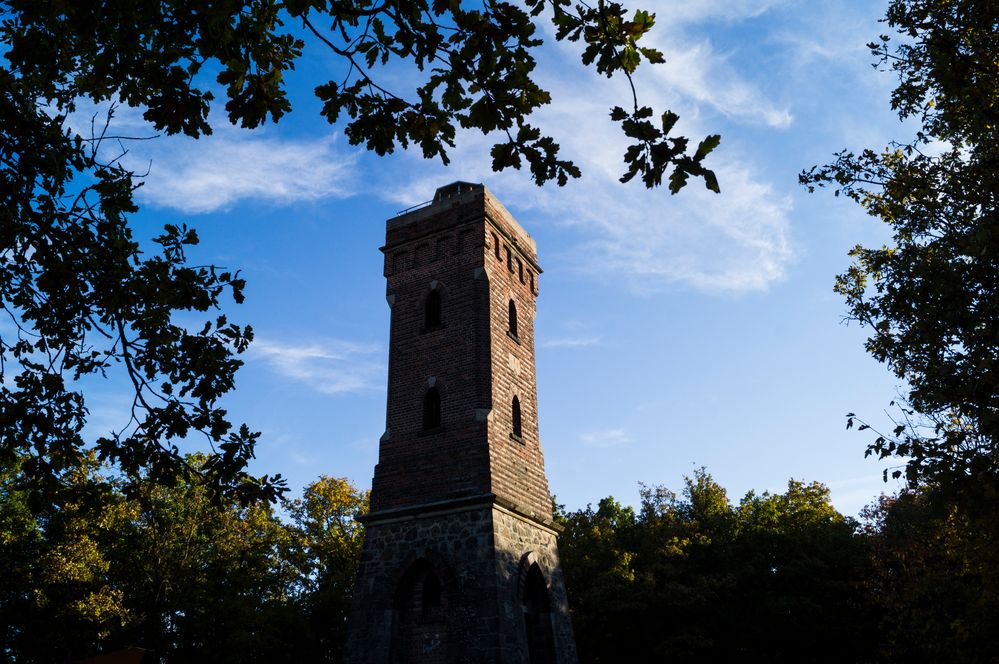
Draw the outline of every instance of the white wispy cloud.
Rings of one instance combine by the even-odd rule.
[[[585,276],[608,279],[619,278],[633,290],[648,293],[680,285],[712,293],[761,291],[783,278],[794,254],[790,236],[791,196],[779,192],[751,166],[721,151],[712,164],[722,184],[723,194],[708,193],[696,179],[678,196],[671,196],[662,188],[650,191],[634,183],[624,186],[617,182],[620,155],[607,137],[585,131],[598,120],[566,113],[565,121],[580,127],[582,135],[593,139],[586,151],[572,151],[573,156],[579,155],[585,178],[562,188],[537,188],[518,173],[493,174],[486,158],[488,141],[470,134],[454,159],[459,173],[434,165],[392,171],[400,186],[385,189],[401,206],[428,197],[440,183],[456,178],[483,182],[520,215],[530,229],[532,216],[573,229],[581,240],[560,253],[561,269],[577,270]],[[616,157],[613,163],[599,158],[602,152],[612,152]],[[410,155],[405,161],[410,167],[416,157]],[[408,171],[420,173],[407,178]]]
[[[868,44],[880,31],[876,23],[883,17],[884,7],[879,3],[815,3],[796,7],[784,21],[775,22],[770,39],[783,50],[787,57],[786,62],[789,67],[801,70],[813,77],[820,71],[816,68],[817,61],[832,61],[835,67],[848,74],[851,84],[863,84],[862,77],[856,75],[870,72],[872,61]]]
[[[90,390],[86,395],[86,402],[88,414],[83,433],[85,439],[92,440],[109,435],[113,432],[121,432],[131,425],[131,404],[134,396],[128,393],[119,393]]]
[[[682,117],[698,116],[713,110],[736,122],[782,128],[792,125],[793,115],[786,105],[778,103],[738,66],[739,54],[718,49],[709,38],[695,28],[698,23],[726,21],[737,22],[753,18],[785,2],[766,2],[758,0],[692,0],[660,9],[653,4],[649,6],[658,16],[654,29],[643,38],[641,45],[661,50],[667,63],[661,65],[643,65],[634,73],[640,103],[660,109],[670,108],[681,112]],[[590,101],[600,98],[599,89],[617,88],[619,97],[625,84],[622,79],[611,83],[590,71],[585,73],[579,62],[579,46],[569,41],[554,45],[561,61],[539,70],[540,77],[557,102],[581,90],[583,99]],[[544,25],[548,42],[554,42],[554,28]],[[603,103],[599,112],[604,115],[607,109]]]
[[[796,30],[783,30],[774,38],[781,43],[787,50],[799,67],[810,67],[818,60],[841,61],[852,55],[868,52],[866,48],[860,39],[850,39],[841,34],[803,33]]]
[[[224,125],[211,136],[196,140],[185,137],[172,137],[160,146],[151,145],[135,156],[136,160],[147,156],[150,161],[148,174],[138,192],[139,198],[155,206],[174,208],[186,213],[204,213],[226,208],[241,200],[254,200],[282,204],[348,196],[354,191],[357,150],[339,149],[337,136],[330,134],[314,139],[292,139],[232,128]]]
[[[546,340],[541,343],[542,347],[549,348],[578,348],[594,346],[600,343],[600,337],[590,336],[584,337],[565,337]]]
[[[893,74],[871,66],[877,62],[867,45],[885,30],[878,24],[884,15],[883,3],[813,3],[789,9],[787,19],[774,25],[768,39],[781,53],[782,85],[792,92],[796,109],[809,119],[809,139],[829,147],[820,153],[823,160],[837,149],[885,145],[891,140],[913,135],[917,127],[899,124],[897,115],[890,109],[890,95],[897,79]]]
[[[628,443],[631,439],[624,429],[616,428],[582,433],[579,440],[586,446],[596,448],[605,448],[622,446]]]
[[[248,130],[234,127],[224,120],[214,122],[214,133],[197,139],[181,135],[158,136],[142,117],[139,109],[117,105],[108,130],[109,135],[144,138],[148,140],[106,140],[101,151],[108,159],[127,151],[121,162],[136,173],[145,174],[136,195],[141,202],[190,214],[208,213],[228,208],[242,200],[281,204],[351,196],[358,186],[356,165],[360,152],[349,147],[333,131],[317,137],[293,138],[283,135],[271,128]],[[109,106],[81,102],[78,111],[69,118],[69,125],[86,138],[101,131]]]
[[[750,81],[745,79],[731,63],[732,54],[718,53],[708,40],[689,41],[679,37],[672,39],[667,36],[660,38],[658,48],[664,52],[667,64],[643,73],[663,86],[669,86],[680,99],[681,103],[706,106],[736,121],[767,125],[776,128],[784,128],[792,125],[793,117],[788,108],[777,104],[763,91]]]
[[[334,395],[362,392],[380,388],[383,381],[385,365],[376,358],[381,348],[375,344],[363,344],[340,340],[330,340],[301,344],[282,343],[257,337],[250,349],[251,358],[260,359],[281,375],[304,384],[322,393]]]
[[[593,224],[601,226],[601,233],[586,244],[586,252],[604,267],[628,277],[633,287],[644,292],[653,292],[671,284],[689,285],[706,292],[742,292],[763,290],[783,277],[793,254],[789,237],[790,197],[776,194],[771,185],[755,177],[750,168],[736,162],[715,167],[716,173],[724,185],[723,196],[715,195],[693,185],[690,190],[662,205],[659,212],[637,209],[612,210],[594,200],[590,213],[601,209],[605,221],[592,219]],[[641,196],[652,206],[655,195]]]
[[[747,148],[736,145],[734,126],[748,126],[783,132],[792,121],[792,114],[738,70],[734,56],[718,53],[705,39],[672,24],[652,44],[671,47],[666,65],[640,68],[640,103],[659,109],[673,108],[682,116],[676,133],[697,139],[720,129],[724,139],[707,163],[719,176],[723,194],[708,193],[696,178],[677,196],[671,196],[664,188],[648,191],[637,181],[624,186],[617,181],[624,169],[622,157],[628,141],[608,116],[609,106],[631,97],[624,80],[608,81],[579,65],[577,44],[560,44],[547,50],[538,73],[541,84],[552,92],[553,104],[540,110],[533,121],[560,141],[563,155],[574,160],[585,174],[565,187],[536,187],[523,172],[493,173],[489,156],[492,140],[471,132],[461,132],[448,169],[409,152],[389,165],[379,189],[402,208],[429,198],[441,183],[457,179],[485,182],[531,228],[536,222],[555,223],[571,232],[555,258],[559,269],[578,269],[583,276],[617,280],[633,290],[647,293],[680,286],[715,293],[763,291],[782,279],[795,256],[791,235],[791,182],[778,189]],[[730,12],[725,3],[712,3],[713,10],[732,20],[754,16],[772,7],[775,3],[746,1]],[[711,14],[696,14],[690,4],[686,22]]]
[[[258,456],[265,457],[271,454],[280,455],[283,464],[289,460],[299,466],[314,467],[320,459],[309,445],[308,440],[280,429],[268,428],[264,427],[262,431],[261,441],[258,447]]]
[[[890,480],[884,483],[880,470],[867,475],[846,479],[834,480],[826,483],[830,490],[832,501],[843,514],[856,515],[866,506],[873,502],[883,493],[892,494],[904,488],[904,480]]]
[[[568,187],[537,189],[523,173],[493,174],[489,156],[491,141],[472,132],[461,132],[450,170],[412,153],[380,164],[380,177],[357,180],[359,152],[343,144],[332,133],[316,139],[289,138],[268,130],[245,131],[220,122],[214,135],[197,140],[177,136],[129,144],[128,164],[139,171],[150,170],[137,195],[144,203],[198,214],[223,209],[245,200],[281,203],[346,197],[358,191],[377,192],[405,206],[427,199],[441,183],[458,178],[488,182],[494,191],[520,211],[536,212],[578,232],[574,249],[562,253],[568,263],[583,268],[594,260],[602,260],[601,276],[624,276],[629,286],[645,292],[680,284],[715,293],[764,290],[782,277],[793,253],[789,236],[790,198],[775,189],[752,162],[735,157],[727,141],[708,160],[721,179],[723,195],[709,194],[696,179],[679,196],[618,184],[626,140],[607,116],[608,105],[621,100],[623,80],[608,81],[579,65],[578,45],[562,43],[546,50],[538,76],[558,104],[542,109],[535,121],[561,139],[564,154],[584,168],[585,180]],[[782,129],[792,122],[791,113],[739,72],[731,54],[722,53],[690,27],[707,20],[739,21],[755,17],[780,3],[763,0],[682,2],[663,11],[650,43],[666,51],[667,65],[639,69],[640,102],[658,109],[673,108],[682,114],[678,132],[695,138],[717,129],[717,120]],[[119,108],[114,127],[133,133],[149,133],[137,110]]]
[[[787,0],[671,0],[665,8],[658,8],[654,2],[648,6],[657,10],[658,22],[673,25],[711,21],[737,21],[759,16],[773,8],[787,4]]]

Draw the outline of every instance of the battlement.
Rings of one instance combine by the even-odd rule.
[[[483,184],[458,181],[437,189],[432,200],[407,209],[386,221],[386,244],[383,251],[404,243],[417,240],[461,223],[481,219],[484,214],[529,261],[537,263],[537,251],[536,242],[497,198]]]

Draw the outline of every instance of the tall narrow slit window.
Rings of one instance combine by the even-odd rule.
[[[514,396],[512,403],[512,435],[518,439],[522,438],[522,423],[521,408],[518,396]]]
[[[508,333],[515,338],[518,336],[518,331],[517,310],[515,302],[511,299],[509,302],[508,311],[509,326]]]
[[[441,403],[439,391],[436,387],[429,387],[425,393],[423,405],[423,430],[428,431],[437,429],[441,427]]]
[[[435,289],[428,293],[425,303],[425,321],[424,326],[426,330],[430,330],[438,328],[442,326],[442,305],[441,296],[439,290]]]

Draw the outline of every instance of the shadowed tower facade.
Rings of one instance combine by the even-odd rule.
[[[575,664],[576,656],[539,438],[533,324],[540,271],[534,241],[484,185],[458,182],[438,189],[431,203],[388,220],[383,250],[391,319],[386,428],[375,469],[363,551],[348,629],[346,660],[349,664],[447,663],[492,664]]]

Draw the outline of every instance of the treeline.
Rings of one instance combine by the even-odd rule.
[[[882,497],[863,510],[859,521],[836,512],[824,484],[790,481],[784,494],[750,493],[735,505],[706,471],[687,479],[680,495],[662,487],[643,487],[637,511],[608,497],[595,507],[559,515],[565,527],[560,546],[581,658],[585,663],[766,661],[771,662],[999,662],[999,596],[995,512],[970,514],[930,488]]]
[[[275,506],[265,503],[246,506],[216,498],[201,484],[181,482],[169,488],[140,478],[131,482],[102,475],[100,466],[91,460],[65,477],[64,500],[39,512],[22,485],[19,469],[8,469],[0,478],[0,661],[48,664],[68,662],[130,646],[152,650],[152,660],[168,663],[205,662],[339,662],[346,616],[363,532],[352,516],[366,509],[367,496],[342,479],[323,477],[305,488],[301,497]]]
[[[836,512],[825,485],[790,481],[784,494],[751,493],[735,504],[705,470],[688,477],[680,494],[663,487],[643,487],[637,510],[607,497],[596,506],[572,512],[555,508],[564,530],[560,545],[582,663],[732,661],[809,662],[995,662],[999,656],[999,608],[994,523],[956,510],[929,489],[879,499],[863,512],[859,521]],[[302,497],[273,506],[217,502],[201,485],[182,483],[171,487],[107,477],[93,461],[66,477],[66,500],[39,513],[31,508],[31,495],[18,489],[17,468],[0,476],[0,626],[5,662],[67,662],[129,646],[151,649],[160,662],[340,662],[345,625],[363,532],[352,516],[366,509],[366,495],[341,479],[323,477],[304,489]]]

